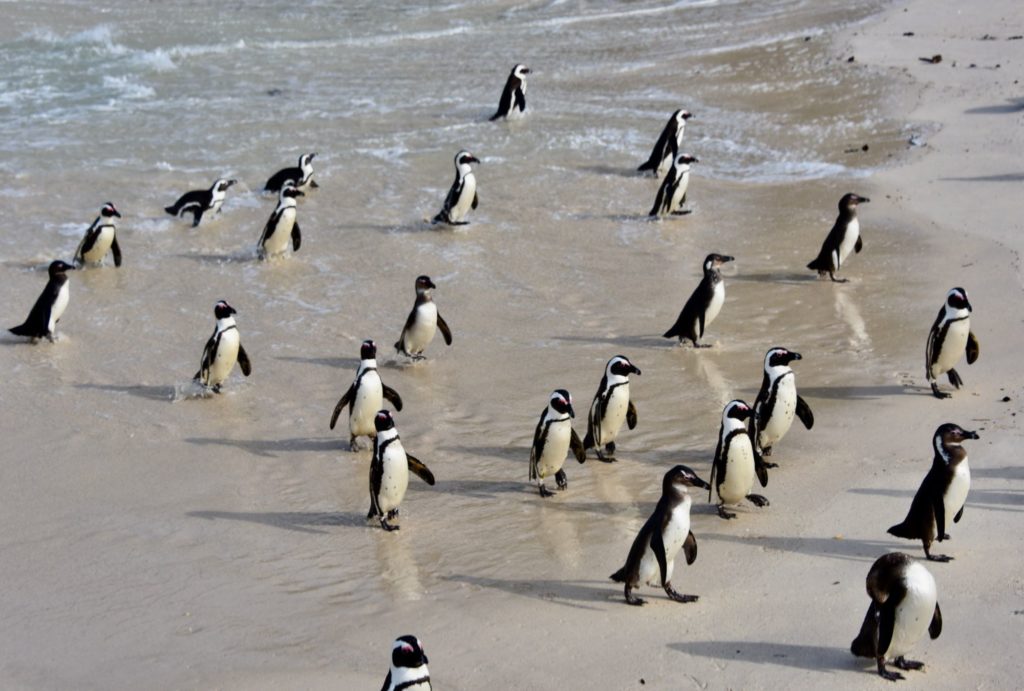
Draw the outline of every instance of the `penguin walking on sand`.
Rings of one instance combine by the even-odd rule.
[[[652,171],[659,179],[664,177],[678,155],[684,137],[686,121],[694,116],[686,109],[678,109],[670,117],[662,131],[647,161],[636,168],[640,172]]]
[[[980,351],[979,341],[970,329],[970,316],[972,309],[965,290],[959,286],[948,292],[945,304],[938,314],[929,334],[926,349],[926,374],[934,396],[941,399],[951,397],[951,394],[942,392],[938,389],[937,380],[943,373],[947,373],[950,384],[959,389],[963,383],[959,375],[953,367],[965,352],[968,365],[973,364],[978,358]]]
[[[667,215],[684,215],[690,212],[682,209],[685,202],[689,181],[691,164],[699,162],[697,158],[683,152],[675,158],[670,170],[660,185],[654,204],[649,213],[651,217],[663,217]]]
[[[258,257],[263,260],[282,254],[286,251],[290,240],[293,252],[298,251],[301,245],[301,231],[296,219],[297,213],[297,205],[296,198],[305,194],[289,183],[283,186],[280,191],[278,204],[268,220],[262,232],[258,245]]]
[[[386,410],[380,410],[376,415],[374,421],[376,431],[369,478],[371,506],[366,519],[377,517],[382,527],[387,531],[399,530],[399,526],[390,524],[388,521],[398,516],[400,504],[407,490],[410,470],[432,487],[435,483],[435,478],[426,465],[405,451],[394,424],[393,416]]]
[[[572,420],[575,414],[570,393],[563,389],[557,389],[550,396],[548,405],[542,413],[536,427],[530,454],[529,479],[538,481],[540,495],[546,498],[554,495],[544,486],[544,478],[554,474],[559,490],[567,490],[567,480],[563,465],[570,448],[579,463],[584,463],[586,456],[583,444],[572,426]]]
[[[418,638],[412,635],[404,635],[395,640],[393,644],[390,669],[382,687],[381,691],[432,691],[429,672],[427,667],[428,659]]]
[[[937,587],[933,576],[924,566],[904,553],[894,552],[882,556],[873,563],[866,580],[866,588],[871,601],[858,635],[851,643],[851,652],[856,656],[876,659],[878,675],[890,681],[904,679],[904,675],[886,669],[886,660],[891,658],[893,665],[902,670],[920,670],[925,666],[922,662],[909,660],[904,657],[927,631],[931,639],[936,639],[942,632],[941,610],[937,601]]]
[[[112,202],[107,202],[101,209],[99,214],[87,230],[75,253],[74,262],[77,266],[101,263],[108,251],[112,251],[115,266],[120,268],[122,261],[122,254],[116,238],[116,223],[114,219],[123,217]]]
[[[682,603],[696,602],[699,596],[679,594],[671,584],[676,554],[682,549],[688,565],[694,564],[697,554],[697,542],[690,528],[690,512],[692,501],[686,487],[697,487],[710,489],[710,485],[701,479],[687,466],[677,465],[665,474],[662,483],[662,494],[652,514],[646,521],[634,541],[624,566],[609,577],[614,581],[624,583],[625,599],[630,605],[643,605],[645,601],[633,595],[632,590],[641,585],[661,586],[672,600]]]
[[[297,166],[281,169],[269,178],[264,187],[264,191],[271,192],[279,192],[289,182],[300,191],[304,191],[308,188],[318,188],[319,186],[313,178],[313,169],[311,163],[317,154],[313,152],[304,154],[299,157]]]
[[[248,356],[240,341],[240,337],[234,316],[236,310],[222,299],[213,308],[217,320],[214,332],[204,347],[200,369],[194,376],[194,380],[216,393],[220,393],[221,385],[228,377],[236,362],[247,378],[251,373],[251,364]]]
[[[764,361],[764,374],[760,390],[755,401],[753,418],[755,442],[762,456],[770,456],[774,445],[784,437],[791,427],[794,417],[798,417],[808,430],[813,427],[814,419],[811,410],[806,402],[797,392],[794,373],[789,365],[792,361],[802,359],[801,354],[779,347],[770,349],[766,354]],[[765,463],[766,467],[777,467],[776,463]]]
[[[702,344],[698,341],[703,337],[706,329],[718,315],[724,302],[725,288],[720,269],[723,264],[735,260],[732,256],[710,253],[705,259],[703,265],[703,279],[688,299],[672,327],[663,334],[664,338],[678,337],[680,344],[685,339],[691,340],[695,348],[712,347],[708,344]]]
[[[65,272],[74,270],[74,267],[60,260],[52,261],[48,268],[49,280],[31,310],[25,322],[8,330],[13,334],[30,338],[34,340],[46,337],[51,343],[55,341],[55,327],[65,311],[69,301],[69,282]]]
[[[853,193],[843,195],[838,204],[839,214],[832,228],[826,238],[817,257],[808,264],[806,268],[818,271],[820,278],[827,273],[833,282],[846,282],[847,279],[836,278],[835,274],[853,251],[859,254],[863,246],[857,214],[857,206],[861,203],[868,203],[869,199]]]
[[[583,442],[584,450],[595,448],[598,459],[607,462],[615,462],[615,442],[624,421],[630,430],[634,429],[637,423],[637,412],[629,392],[629,374],[642,374],[625,356],[616,355],[607,362],[604,374],[589,410],[587,432]]]
[[[490,117],[491,122],[501,118],[514,119],[521,117],[524,113],[526,108],[526,93],[527,87],[525,75],[530,74],[530,70],[526,65],[516,64],[509,75],[503,90],[496,113]]]
[[[426,359],[422,352],[432,340],[436,330],[440,330],[446,344],[450,346],[452,342],[451,332],[447,324],[438,312],[431,293],[436,286],[427,275],[421,275],[415,280],[416,300],[414,306],[407,319],[399,340],[394,345],[396,351],[415,360]]]
[[[356,438],[363,435],[372,438],[377,434],[374,419],[386,398],[400,413],[403,406],[402,400],[396,391],[382,383],[377,367],[376,356],[376,346],[373,340],[365,340],[361,345],[360,355],[361,360],[357,370],[355,379],[335,407],[330,422],[330,429],[334,429],[337,421],[343,409],[349,406],[350,450],[356,451]]]
[[[965,439],[980,439],[976,432],[965,430],[953,423],[945,423],[938,428],[933,436],[934,459],[911,504],[910,510],[903,522],[889,528],[887,532],[897,537],[921,540],[926,558],[931,561],[948,562],[954,558],[947,555],[931,554],[930,549],[934,540],[942,541],[951,538],[946,532],[949,518],[955,523],[960,521],[971,482],[967,453],[961,445]]]
[[[181,217],[186,213],[193,213],[193,227],[198,227],[205,213],[220,213],[226,194],[227,189],[236,184],[238,180],[232,179],[217,179],[208,190],[193,190],[185,193],[171,206],[165,207],[165,211],[171,215]]]
[[[476,180],[470,164],[481,162],[468,151],[462,150],[455,155],[454,162],[456,173],[454,181],[444,202],[442,210],[434,218],[432,223],[436,224],[442,222],[451,225],[467,225],[466,217],[470,209],[476,210],[478,203],[478,196],[476,190]]]
[[[764,496],[751,493],[755,475],[763,488],[767,485],[768,477],[766,466],[753,444],[747,422],[753,412],[743,400],[732,400],[723,409],[722,420],[711,475],[711,483],[719,498],[718,515],[726,519],[736,518],[736,514],[726,511],[725,504],[736,505],[745,498],[758,507],[768,506],[769,502]],[[712,491],[709,487],[709,501],[712,501]]]

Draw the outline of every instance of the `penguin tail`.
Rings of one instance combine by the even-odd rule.
[[[585,452],[586,449],[595,448],[595,443],[592,432],[589,429],[585,436],[583,442],[583,446]]]
[[[626,567],[624,566],[609,577],[612,580],[616,582],[625,582],[626,578],[625,573]]]
[[[890,534],[897,537],[908,539],[915,539],[919,536],[914,532],[905,520],[904,522],[891,527],[886,531]]]
[[[640,172],[652,171],[656,169],[656,163],[649,160],[637,167],[637,171]]]
[[[177,216],[178,210],[176,205],[172,205],[170,206],[164,207],[165,212],[171,215]]]
[[[807,264],[807,268],[812,270],[821,271],[829,271],[833,269],[825,260],[820,257],[818,257]]]
[[[35,334],[32,333],[27,323],[22,324],[8,329],[10,333],[20,336],[33,337]]]

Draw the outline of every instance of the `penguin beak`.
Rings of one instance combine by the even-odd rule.
[[[631,368],[631,372],[637,374],[637,375],[641,375],[641,370],[637,367],[631,364],[630,366]]]
[[[963,435],[965,439],[972,439],[976,440],[980,439],[979,435],[973,431],[964,431]]]
[[[870,199],[865,197],[858,196],[857,199],[857,203],[866,203],[870,202]]]
[[[573,406],[569,403],[568,409],[568,413],[571,418],[575,418],[575,412]]]
[[[113,211],[113,215],[119,218],[122,218],[122,216],[120,212],[115,209]]]
[[[466,159],[469,162],[476,163],[480,163],[480,160],[474,156],[471,156]]]
[[[710,485],[701,478],[695,475],[687,479],[690,480],[689,484],[693,486],[698,487],[705,489],[711,489]]]
[[[965,303],[966,307],[969,312],[973,311],[972,305],[971,305],[969,301],[965,299]]]
[[[794,352],[790,352],[789,357],[790,361],[797,360],[801,360],[802,358],[801,354]]]
[[[686,120],[693,118],[695,116],[691,113],[687,112],[682,115],[683,119]]]
[[[236,179],[229,179],[227,182],[227,186],[228,188],[234,185],[238,182]]]

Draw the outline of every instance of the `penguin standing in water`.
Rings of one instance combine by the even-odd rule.
[[[232,179],[217,179],[208,190],[193,190],[182,195],[173,205],[165,207],[165,211],[171,215],[180,217],[187,213],[193,213],[193,222],[192,227],[197,227],[206,212],[215,213],[220,213],[226,194],[227,189],[236,184],[238,180]]]
[[[451,225],[467,225],[466,217],[470,209],[476,209],[478,205],[478,196],[476,190],[476,180],[470,164],[481,162],[468,151],[462,150],[455,155],[454,160],[456,171],[455,179],[444,202],[442,210],[434,218],[432,223],[436,224],[442,222]]]
[[[851,252],[859,253],[863,246],[857,214],[857,205],[871,200],[853,193],[843,195],[838,204],[839,214],[832,228],[826,238],[817,257],[808,264],[806,268],[818,271],[819,278],[827,273],[833,282],[844,282],[848,280],[836,278],[835,274],[845,262]]]
[[[214,310],[217,321],[214,333],[204,347],[200,369],[194,376],[194,380],[217,393],[237,362],[246,378],[251,374],[251,364],[248,356],[240,341],[240,337],[234,317],[236,310],[225,301],[222,300],[216,303]]]
[[[330,422],[330,429],[334,429],[337,421],[343,409],[348,406],[349,412],[350,450],[356,451],[356,437],[361,436],[375,437],[376,432],[374,416],[381,408],[385,398],[400,412],[403,406],[402,400],[397,392],[382,383],[377,367],[376,358],[376,346],[373,340],[366,340],[361,345],[361,359],[355,379],[335,407]]]
[[[538,480],[540,496],[549,497],[554,495],[544,486],[544,479],[554,473],[559,490],[567,490],[567,480],[563,465],[570,447],[579,463],[583,463],[586,457],[584,447],[572,425],[572,420],[575,414],[570,393],[563,389],[557,389],[549,396],[549,404],[542,413],[536,428],[531,449],[530,458],[529,480]]]
[[[744,401],[734,400],[725,405],[711,475],[711,483],[719,497],[718,515],[726,519],[736,518],[736,514],[725,510],[725,504],[735,505],[745,498],[758,507],[768,506],[769,502],[764,496],[750,493],[756,475],[762,487],[766,487],[768,479],[767,470],[762,458],[753,445],[747,421],[753,413]],[[709,502],[712,498],[712,491],[709,487]]]
[[[398,638],[393,643],[390,669],[382,687],[381,691],[431,691],[432,687],[427,666],[428,659],[418,638],[411,635],[406,635]]]
[[[515,119],[523,115],[526,108],[526,100],[525,96],[527,88],[525,75],[530,74],[530,69],[523,64],[516,64],[510,73],[499,101],[499,105],[496,113],[490,117],[491,122],[501,118]]]
[[[583,444],[585,450],[595,447],[598,459],[607,462],[615,462],[615,442],[624,420],[631,431],[637,425],[637,413],[636,408],[630,397],[629,386],[629,375],[633,373],[640,375],[641,371],[624,356],[618,354],[608,361],[601,382],[590,407],[588,418],[588,428]]]
[[[773,445],[784,437],[792,424],[794,417],[798,417],[808,430],[812,428],[814,423],[813,415],[808,405],[797,393],[794,374],[788,363],[802,359],[801,354],[778,347],[770,349],[766,354],[764,361],[764,374],[761,388],[755,401],[753,419],[755,440],[758,448],[763,456],[771,456]],[[777,467],[776,463],[765,463],[766,467]]]
[[[313,178],[313,169],[311,163],[317,154],[313,152],[304,154],[299,157],[297,166],[281,169],[267,180],[263,191],[272,192],[279,192],[290,181],[299,191],[304,191],[308,188],[318,188],[319,186]]]
[[[299,250],[301,243],[301,231],[296,219],[297,211],[297,205],[296,198],[305,194],[288,181],[280,190],[278,205],[268,220],[261,235],[258,246],[258,256],[262,260],[282,254],[286,251],[290,240],[293,253]]]
[[[376,432],[369,477],[371,506],[366,519],[377,517],[382,527],[387,531],[399,530],[399,526],[387,522],[395,517],[399,514],[399,506],[407,490],[410,470],[432,487],[435,483],[434,475],[423,463],[405,451],[394,424],[391,412],[381,409],[374,418]]]
[[[937,590],[934,578],[926,568],[904,553],[894,552],[882,556],[873,563],[866,580],[866,588],[871,601],[858,636],[851,642],[851,652],[856,656],[876,659],[878,675],[893,682],[905,677],[898,672],[887,671],[885,664],[887,659],[892,659],[893,664],[901,670],[921,670],[924,666],[923,662],[908,660],[904,657],[923,635],[926,630],[932,639],[936,639],[942,631],[942,616],[937,600]]]
[[[686,200],[691,164],[700,161],[687,153],[683,153],[676,157],[671,169],[662,182],[656,197],[654,205],[649,213],[651,217],[662,217],[668,215],[683,215],[690,212],[683,211],[682,207]]]
[[[121,251],[116,238],[116,225],[114,219],[123,217],[112,202],[107,202],[102,208],[99,215],[87,230],[75,253],[74,263],[79,266],[86,264],[100,264],[108,251],[112,251],[115,266],[120,268],[122,261]]]
[[[958,286],[948,292],[945,304],[938,314],[929,334],[926,349],[926,374],[934,396],[941,399],[951,397],[951,394],[940,392],[936,380],[944,373],[948,373],[949,382],[959,390],[963,383],[959,375],[953,367],[965,351],[968,365],[976,361],[980,352],[979,341],[970,329],[970,316],[972,309],[965,290]]]
[[[950,538],[946,531],[947,521],[951,518],[954,523],[959,522],[970,487],[971,479],[967,453],[961,445],[965,439],[979,439],[979,435],[972,431],[966,431],[956,424],[947,423],[940,426],[933,435],[933,446],[935,453],[932,465],[921,484],[911,504],[910,510],[903,522],[889,528],[887,532],[897,537],[922,540],[925,557],[930,561],[949,562],[952,556],[931,554],[930,548],[934,540],[942,541]]]
[[[614,581],[624,583],[626,602],[632,605],[643,605],[645,601],[633,595],[631,591],[641,585],[661,586],[672,600],[682,603],[696,602],[699,596],[679,594],[671,584],[676,554],[682,549],[689,566],[695,561],[697,554],[697,542],[690,528],[690,512],[692,500],[686,488],[695,486],[710,490],[710,485],[701,479],[687,466],[677,465],[665,474],[662,484],[662,494],[653,513],[644,524],[632,545],[625,565],[609,577]]]
[[[720,269],[723,264],[734,260],[734,257],[712,253],[705,258],[703,265],[703,279],[687,301],[673,326],[663,334],[664,338],[678,337],[680,343],[685,339],[691,340],[695,348],[712,347],[707,344],[700,344],[699,339],[703,337],[706,329],[718,315],[724,302],[725,288]]]
[[[69,301],[69,283],[65,272],[74,270],[74,267],[60,260],[52,261],[48,268],[49,280],[31,310],[25,322],[8,330],[13,334],[28,337],[34,340],[46,337],[51,343],[55,341],[55,327],[65,311]]]
[[[416,300],[414,306],[407,319],[399,340],[394,345],[396,351],[415,360],[426,359],[422,352],[432,340],[437,329],[440,329],[446,344],[450,346],[452,342],[451,332],[447,324],[439,314],[431,293],[436,286],[427,275],[420,275],[416,281]]]
[[[662,131],[647,161],[639,166],[637,170],[641,172],[651,171],[660,179],[664,176],[678,155],[680,147],[684,137],[686,121],[692,117],[691,113],[684,109],[678,109],[671,116]]]

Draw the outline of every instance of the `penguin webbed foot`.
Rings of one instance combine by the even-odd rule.
[[[758,507],[762,508],[769,505],[768,499],[762,495],[754,494],[749,494],[746,498],[753,504]]]
[[[951,537],[948,533],[944,533],[941,537],[937,538],[941,541],[945,540],[949,540],[952,538]]]
[[[563,491],[566,490],[568,486],[567,477],[564,470],[559,470],[555,476],[558,488]]]
[[[906,678],[898,672],[890,671],[885,668],[884,657],[879,657],[877,663],[878,674],[883,678],[890,681],[896,681],[904,679]]]
[[[763,464],[765,468],[769,468],[770,469],[779,467],[779,464],[777,463],[765,461],[764,460]]]
[[[390,510],[387,514],[387,519],[391,519],[396,518],[399,514],[399,508],[397,508]]]
[[[728,512],[723,505],[719,505],[717,512],[720,517],[724,519],[732,519],[736,518],[736,514],[732,512]]]
[[[832,282],[839,283],[844,283],[848,282],[848,279],[844,278],[838,278],[831,272],[829,272],[829,276]]]
[[[387,522],[387,518],[382,516],[380,520],[381,527],[388,532],[396,531],[400,529],[401,526],[393,525]]]
[[[942,554],[931,554],[926,551],[926,559],[930,561],[942,563],[947,563],[955,559],[951,556]]]
[[[547,489],[542,482],[539,486],[539,492],[541,497],[546,498],[555,496],[554,493]]]
[[[947,374],[948,379],[951,385],[958,389],[962,388],[963,382],[959,375],[955,369],[950,369]]]
[[[679,209],[681,210],[672,211],[670,215],[681,216],[692,214],[692,210],[688,209]]]
[[[618,461],[613,455],[609,455],[614,452],[614,445],[611,451],[608,452],[608,455],[603,451],[599,448],[595,449],[598,460],[607,463],[613,463]]]
[[[693,343],[693,347],[696,349],[702,349],[714,347],[710,344],[703,343],[705,344],[700,343],[696,340],[694,340]]]
[[[936,382],[932,382],[931,385],[932,392],[935,397],[941,399],[945,399],[953,397],[951,394],[940,391]]]
[[[920,661],[908,660],[901,655],[893,660],[893,664],[900,669],[905,671],[920,670],[924,668],[924,663]]]
[[[646,601],[632,594],[632,586],[627,584],[624,589],[625,595],[625,599],[628,604],[635,606],[641,606],[647,603]]]
[[[689,603],[696,602],[700,597],[696,595],[692,595],[682,594],[675,590],[670,583],[664,583],[664,589],[669,598],[677,602],[684,603]]]

